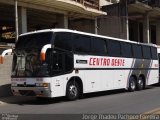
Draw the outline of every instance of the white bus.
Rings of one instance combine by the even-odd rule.
[[[148,85],[158,83],[158,78],[159,66],[157,54],[157,50],[156,45],[149,45],[125,40],[86,33],[72,30],[62,29],[51,29],[49,30],[44,30],[32,32],[26,34],[20,35],[17,43],[15,48],[12,52],[13,52],[13,64],[11,82],[11,88],[14,95],[26,96],[47,97],[55,97],[66,96],[70,100],[74,100],[82,96],[82,94],[87,93],[102,91],[112,90],[117,89],[126,89],[130,91],[140,90],[144,89]],[[3,62],[3,57],[7,52],[5,50],[1,58]],[[11,52],[9,49],[8,52]]]
[[[159,62],[160,63],[160,46],[157,46],[157,50]],[[159,71],[159,85],[160,83],[160,70]],[[160,64],[159,64],[159,68],[160,68]]]

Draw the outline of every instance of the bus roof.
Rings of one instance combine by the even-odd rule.
[[[157,45],[150,43],[144,43],[136,42],[128,40],[117,38],[106,36],[95,34],[84,32],[79,31],[75,30],[65,29],[61,29],[55,28],[57,29],[47,29],[35,31],[22,34],[19,36],[25,36],[26,35],[39,33],[48,32],[64,32],[75,33],[85,35],[89,35],[90,36],[103,38],[115,40],[121,41],[125,42],[138,44],[152,46],[157,47]]]

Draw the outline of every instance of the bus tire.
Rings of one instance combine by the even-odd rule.
[[[129,82],[129,86],[128,91],[130,92],[134,92],[136,88],[136,79],[132,76],[131,78],[130,76]]]
[[[143,90],[145,85],[144,81],[142,77],[139,77],[137,81],[137,90]]]
[[[68,99],[69,100],[75,100],[79,98],[80,93],[80,89],[78,83],[74,81],[70,81],[67,85],[66,90],[66,96]]]

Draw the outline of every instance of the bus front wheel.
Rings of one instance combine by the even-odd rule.
[[[129,88],[127,89],[131,92],[135,91],[136,87],[136,79],[134,77],[130,77],[129,84]]]
[[[77,82],[73,81],[72,81],[67,84],[66,93],[66,97],[70,100],[77,100],[75,99],[79,98],[80,92],[79,86]]]

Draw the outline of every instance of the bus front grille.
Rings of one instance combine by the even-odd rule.
[[[31,90],[19,90],[19,93],[24,96],[36,96],[35,92]]]

